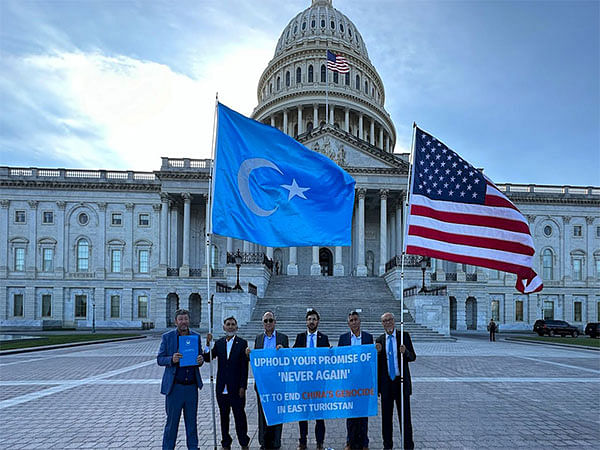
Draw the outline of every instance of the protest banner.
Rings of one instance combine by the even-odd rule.
[[[255,381],[268,425],[307,420],[377,416],[377,353],[374,345],[362,345],[345,347],[327,348],[264,349],[251,351],[250,359]]]

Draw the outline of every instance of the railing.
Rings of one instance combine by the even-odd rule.
[[[182,169],[209,169],[211,164],[211,159],[201,159],[179,158],[173,158],[163,157],[162,159],[161,170]]]
[[[446,278],[446,281],[457,281],[457,273],[447,273],[445,274]]]
[[[167,268],[167,276],[179,276],[179,268]]]
[[[211,276],[216,277],[224,277],[225,273],[224,269],[222,268],[216,269],[218,268],[211,268]]]
[[[417,255],[404,255],[404,267],[415,267],[420,268],[420,264],[423,259],[426,258],[427,262],[427,267],[430,267],[430,258]],[[385,268],[386,272],[390,270],[395,267],[401,267],[402,261],[402,256],[394,256],[386,263]]]
[[[443,286],[430,288],[425,287],[425,291],[422,291],[418,286],[414,286],[409,288],[404,289],[404,297],[409,297],[417,295],[435,296],[439,295],[443,295],[443,296],[447,295],[447,287]]]
[[[239,255],[242,257],[241,264],[263,264],[267,266],[271,271],[273,267],[273,261],[267,257],[265,253],[261,252],[253,252],[255,253],[247,252],[239,252]],[[231,253],[227,252],[227,264],[236,264],[235,258],[238,254],[238,253]]]
[[[600,195],[600,188],[589,186],[552,185],[517,184],[508,183],[504,184],[495,185],[502,191],[508,193],[528,193],[551,194],[567,194],[590,195]]]
[[[256,296],[257,294],[257,287],[251,283],[248,283],[248,293],[252,294]]]
[[[466,276],[466,281],[477,281],[477,273],[467,273]]]
[[[108,180],[155,181],[157,176],[152,172],[142,172],[126,171],[104,170],[68,169],[38,168],[14,168],[2,167],[0,170],[0,175],[5,174],[11,177],[27,177],[61,179],[81,179]]]
[[[201,277],[202,275],[202,268],[190,268],[189,272],[189,276],[192,277]]]
[[[478,281],[478,277],[477,273],[465,273],[465,281],[470,282],[474,282]],[[445,280],[443,281],[457,281],[458,277],[456,272],[447,272],[449,273],[445,273]],[[431,281],[439,281],[437,278],[437,274],[438,273],[434,272],[431,275]]]
[[[232,288],[223,283],[217,282],[216,285],[216,292],[219,293],[228,293],[232,292]]]

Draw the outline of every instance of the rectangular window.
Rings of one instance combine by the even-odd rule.
[[[140,295],[142,296],[138,296],[138,318],[147,318],[148,316],[148,297],[144,295]]]
[[[111,272],[116,273],[122,272],[121,271],[121,257],[122,253],[120,249],[114,249],[112,250],[111,251]]]
[[[580,259],[574,259],[573,262],[573,280],[577,281],[581,281],[582,279],[582,260]]]
[[[118,226],[122,225],[122,214],[120,213],[112,213],[111,218],[111,225],[114,226]]]
[[[577,237],[581,237],[582,235],[582,226],[580,225],[575,225],[573,228],[573,236]]]
[[[24,271],[25,269],[25,248],[15,248],[15,253],[14,270],[17,271]]]
[[[139,273],[148,273],[149,271],[149,251],[147,250],[140,250],[139,253]]]
[[[600,302],[597,302],[597,321],[600,322]]]
[[[544,301],[543,304],[544,309],[543,314],[544,320],[553,320],[554,318],[554,302],[552,301]]]
[[[23,224],[26,223],[26,212],[23,210],[16,210],[15,213],[15,223],[19,223]]]
[[[577,322],[581,322],[582,320],[582,302],[578,301],[577,301],[573,303],[574,309],[574,321]]]
[[[87,316],[87,296],[85,295],[76,295],[75,298],[75,317],[78,318],[86,318]]]
[[[138,218],[138,222],[139,226],[146,227],[150,225],[150,215],[146,213],[141,213],[143,214],[139,214]]]
[[[51,317],[52,315],[52,296],[49,294],[43,294],[42,297],[41,313],[42,317]]]
[[[497,300],[493,300],[491,305],[492,309],[492,319],[497,322],[498,322],[500,317],[499,312],[499,301]]]
[[[16,317],[22,317],[23,315],[23,294],[14,294],[13,297],[13,315]]]
[[[112,295],[110,298],[110,317],[113,318],[119,318],[120,316],[120,296],[118,295]]]
[[[44,211],[42,215],[42,223],[45,224],[53,224],[54,222],[54,216],[52,211]]]
[[[596,271],[596,279],[599,280],[600,280],[600,259],[596,259],[595,261]]]
[[[523,320],[523,301],[519,300],[518,299],[515,303],[515,321],[520,322],[524,321]]]
[[[51,272],[53,269],[53,264],[54,250],[50,248],[44,248],[43,251],[42,272]]]
[[[600,238],[600,226],[597,226],[596,229],[596,237],[599,238]]]

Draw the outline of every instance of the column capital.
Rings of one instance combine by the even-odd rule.
[[[366,188],[358,188],[357,191],[359,199],[364,199],[366,195],[366,191],[367,192]]]
[[[1,199],[3,200],[0,200],[0,207],[4,209],[8,208],[10,203],[10,200],[5,199]]]
[[[132,203],[126,203],[125,206],[128,211],[129,211],[133,210],[134,206],[134,204]]]
[[[162,204],[158,203],[156,203],[152,205],[154,211],[159,212],[161,210],[162,206]]]
[[[379,190],[380,198],[383,200],[387,199],[389,193],[389,189],[381,189]]]
[[[186,192],[182,193],[181,192],[181,197],[183,198],[185,202],[191,202],[192,196],[190,193]]]
[[[160,194],[161,202],[166,203],[168,202],[170,197],[169,196],[167,193],[162,193]]]
[[[28,203],[30,208],[33,209],[37,209],[39,202],[40,201],[34,200],[29,200]]]
[[[97,202],[97,205],[100,210],[101,211],[105,211],[107,207],[107,202]]]
[[[57,201],[56,203],[57,207],[61,210],[64,210],[66,206],[66,202],[64,201]]]
[[[586,219],[586,223],[589,225],[593,224],[595,217],[591,216],[586,216],[585,219]]]

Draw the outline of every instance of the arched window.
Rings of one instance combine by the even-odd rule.
[[[338,72],[334,72],[333,75],[333,80],[335,84],[336,82],[336,85],[339,81],[339,76]]]
[[[84,239],[80,239],[77,244],[77,272],[87,272],[89,269],[89,245],[88,241]]]
[[[325,19],[321,19],[321,27],[324,28],[325,26]]]
[[[358,91],[360,88],[360,76],[358,74],[356,76],[355,87]]]
[[[273,90],[273,85],[274,84],[270,83],[269,88],[269,93],[272,94]]]
[[[309,65],[308,70],[308,82],[311,83],[314,81],[314,72],[313,65]]]
[[[364,85],[365,93],[366,94],[368,94],[368,81],[365,81]]]
[[[350,74],[348,71],[345,75],[345,85],[348,86],[350,85]]]
[[[285,78],[286,87],[289,87],[290,85],[290,72],[288,71],[286,71]]]
[[[553,280],[553,252],[549,249],[545,249],[542,254],[543,280]]]
[[[296,82],[297,84],[301,83],[301,69],[299,66],[296,70]]]
[[[311,132],[313,129],[313,122],[308,122],[307,127],[307,132]]]
[[[326,67],[325,65],[321,65],[321,82],[326,82]]]
[[[330,23],[331,29],[335,29],[335,22],[332,20]]]
[[[279,76],[277,77],[276,88],[278,90],[280,90],[281,86],[281,80]]]
[[[313,18],[311,22],[311,27],[314,28],[315,28],[316,24],[316,22]]]
[[[219,267],[219,251],[218,247],[214,244],[212,244],[211,247],[211,268],[215,269]]]

